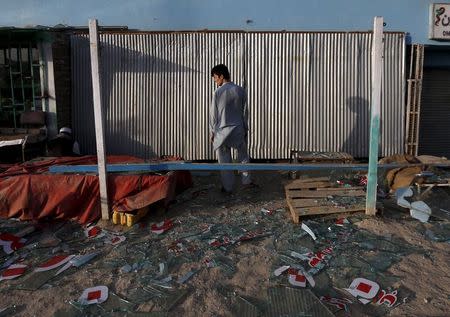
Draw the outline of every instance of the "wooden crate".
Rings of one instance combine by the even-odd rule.
[[[308,216],[359,211],[365,210],[365,201],[363,198],[366,194],[362,187],[338,187],[330,181],[328,177],[297,179],[285,186],[286,200],[292,216],[294,223],[299,223],[301,217]],[[330,196],[337,197],[361,197],[361,202],[347,206],[336,206],[326,198]]]

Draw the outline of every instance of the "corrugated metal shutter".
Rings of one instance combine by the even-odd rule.
[[[424,70],[420,124],[419,139],[419,154],[425,155],[445,156],[450,159],[450,70],[433,69],[429,68]]]

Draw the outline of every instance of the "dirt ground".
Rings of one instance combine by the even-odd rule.
[[[0,281],[0,309],[9,307],[15,316],[68,316],[74,312],[68,301],[77,299],[85,288],[97,285],[105,285],[116,294],[138,304],[136,310],[142,316],[155,316],[159,306],[152,300],[144,301],[131,295],[131,290],[144,283],[145,268],[125,274],[120,270],[124,263],[132,263],[126,256],[140,252],[152,254],[168,245],[170,236],[163,236],[157,239],[150,238],[152,234],[143,224],[138,234],[128,236],[124,244],[128,244],[126,254],[120,253],[122,249],[109,246],[103,246],[98,242],[89,246],[91,250],[102,248],[103,254],[99,259],[51,280],[35,291],[20,290],[16,287],[26,276],[10,281]],[[370,218],[361,216],[361,220],[351,225],[357,230],[364,230],[378,237],[398,238],[405,242],[405,246],[414,248],[418,252],[411,252],[389,267],[384,275],[397,277],[395,285],[385,285],[400,290],[409,290],[399,300],[400,304],[382,314],[388,316],[450,316],[450,255],[448,242],[436,242],[425,238],[418,221],[399,211],[385,208],[383,215]],[[274,284],[273,271],[277,256],[272,248],[275,238],[269,235],[262,238],[235,245],[225,253],[235,267],[235,271],[228,276],[219,266],[206,268],[203,261],[214,256],[214,250],[206,249],[198,259],[193,255],[185,255],[186,260],[180,262],[168,271],[170,275],[178,278],[194,268],[197,272],[182,285],[181,289],[189,289],[188,294],[169,311],[168,316],[237,316],[232,297],[238,294],[262,302],[267,301],[267,289]],[[248,219],[253,221],[263,207],[277,212],[288,230],[296,230],[286,207],[283,185],[290,181],[286,173],[259,173],[254,175],[255,182],[260,185],[260,189],[242,189],[239,184],[231,196],[221,194],[219,176],[215,173],[194,174],[194,187],[178,196],[167,212],[153,212],[143,221],[147,225],[169,218],[175,221],[175,230],[186,233],[192,218],[205,223]],[[371,313],[369,306],[374,304],[363,305],[354,298],[348,312],[326,305],[336,316],[364,316],[381,315]],[[117,312],[113,316],[134,316],[130,313]],[[352,298],[347,292],[338,290],[341,297]],[[43,248],[41,253],[51,254],[52,248]],[[131,244],[135,236],[139,236],[142,242]],[[97,315],[91,312],[79,312],[75,315]],[[121,227],[107,225],[108,229],[118,231]],[[44,229],[52,233],[52,223]],[[166,249],[158,259],[165,256]],[[318,288],[322,279],[317,279]],[[146,257],[154,265],[158,264]]]

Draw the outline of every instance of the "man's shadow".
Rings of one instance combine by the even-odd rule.
[[[364,157],[368,157],[369,153],[370,122],[370,105],[368,100],[358,96],[353,96],[346,99],[346,108],[354,114],[353,120],[349,119],[351,123],[353,121],[352,129],[341,147],[341,151],[348,153],[358,158]]]

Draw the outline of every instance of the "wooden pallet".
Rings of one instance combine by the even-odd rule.
[[[362,187],[336,187],[335,184],[331,183],[329,178],[325,177],[316,178],[297,179],[285,186],[286,200],[292,216],[294,223],[299,223],[301,217],[308,216],[325,214],[342,213],[365,210],[365,203],[363,198],[366,194]],[[360,197],[360,203],[347,206],[337,206],[327,198],[331,196],[334,197]]]

